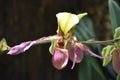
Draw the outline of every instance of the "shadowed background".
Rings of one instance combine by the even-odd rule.
[[[8,45],[13,46],[20,43],[25,41],[32,40],[45,36],[56,34],[57,25],[56,14],[56,13],[65,11],[66,12],[78,13],[83,12],[88,12],[90,18],[93,20],[94,24],[94,28],[99,40],[103,40],[108,39],[111,34],[111,28],[108,26],[112,26],[110,24],[108,12],[108,6],[107,0],[0,0],[0,38],[1,40],[4,36],[5,37],[8,43]],[[69,62],[68,66],[64,69],[61,71],[57,70],[52,66],[51,59],[51,54],[50,54],[48,49],[50,44],[44,44],[40,45],[34,46],[24,53],[16,56],[2,55],[0,57],[0,80],[78,80],[78,66],[77,64],[73,70],[70,69],[70,68],[72,64],[73,63]]]

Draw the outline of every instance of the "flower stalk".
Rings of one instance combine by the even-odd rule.
[[[116,42],[119,42],[120,41],[120,37],[115,39],[103,41],[98,41],[90,40],[81,42],[81,43],[88,44],[97,44],[108,45],[112,45]]]

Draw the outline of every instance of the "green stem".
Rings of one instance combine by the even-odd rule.
[[[114,44],[114,42],[116,42],[120,41],[120,37],[115,39],[103,41],[93,41],[95,40],[88,41],[84,41],[81,43],[90,44],[96,44],[109,45]]]

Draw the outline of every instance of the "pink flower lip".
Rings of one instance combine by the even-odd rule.
[[[60,70],[61,69],[62,69],[67,65],[69,56],[68,54],[68,50],[64,49],[57,48],[56,47],[52,58],[52,62],[54,67]]]

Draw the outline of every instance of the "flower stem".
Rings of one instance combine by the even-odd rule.
[[[88,41],[84,41],[81,43],[90,44],[96,44],[109,45],[114,44],[114,42],[119,42],[120,41],[120,37],[115,39],[103,41],[96,41],[92,40]]]

